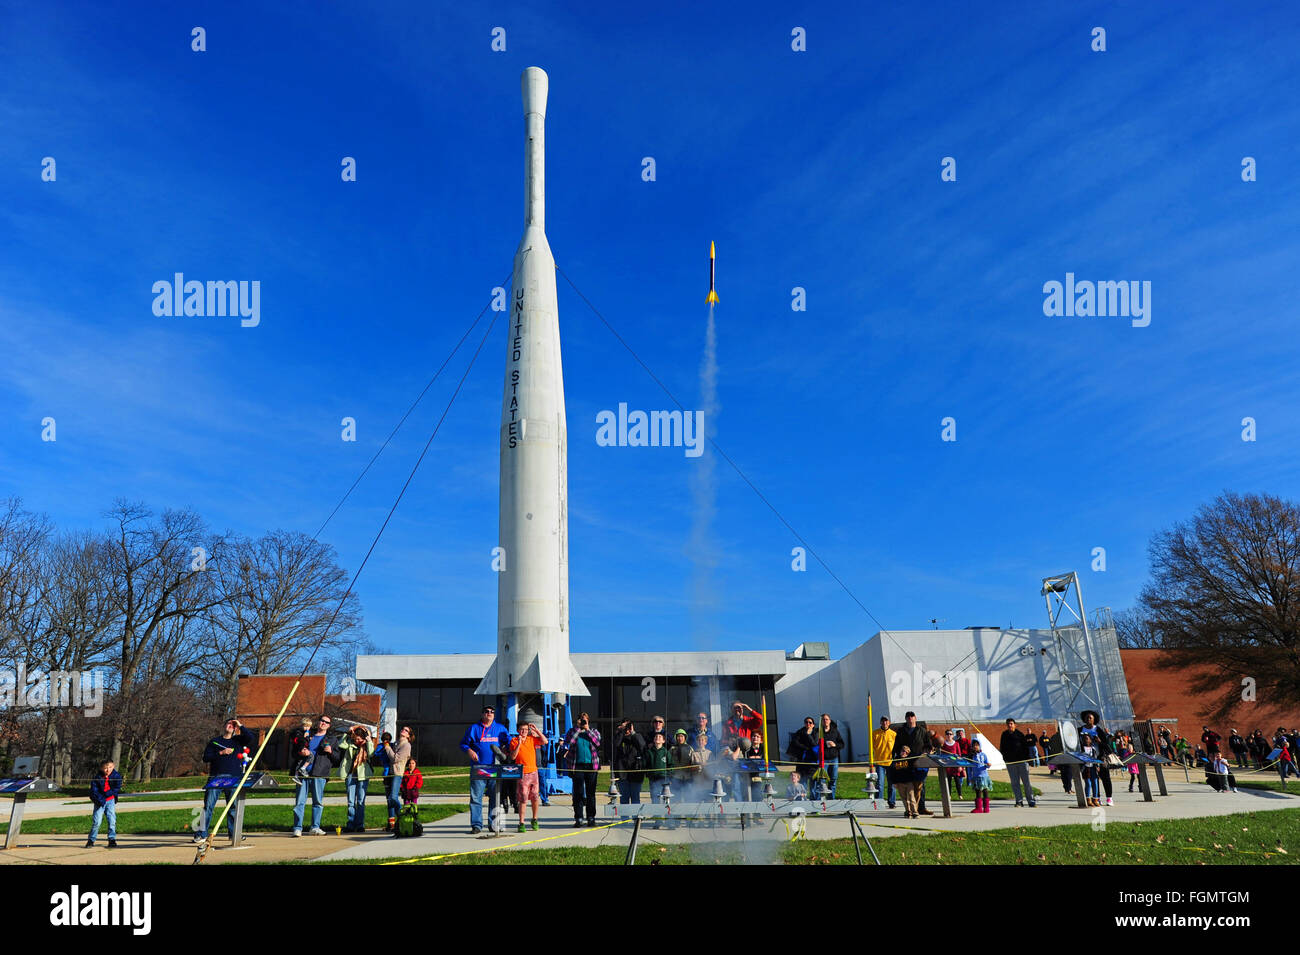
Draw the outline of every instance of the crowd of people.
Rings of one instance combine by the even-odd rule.
[[[677,803],[719,800],[754,802],[764,775],[777,767],[762,714],[737,699],[726,722],[715,729],[707,713],[698,713],[693,726],[668,730],[664,716],[654,716],[642,733],[630,719],[618,722],[609,745],[612,786],[620,804],[640,804],[644,790],[652,803],[661,803],[668,792]],[[460,744],[470,763],[470,831],[477,836],[484,828],[483,796],[488,796],[488,825],[499,829],[498,807],[518,813],[518,832],[539,828],[539,806],[546,803],[538,769],[554,744],[556,762],[572,779],[574,827],[595,827],[602,738],[588,713],[580,713],[564,737],[550,741],[538,726],[526,720],[513,734],[486,705],[479,720],[468,728]],[[288,751],[295,790],[292,835],[320,835],[326,780],[338,774],[347,795],[346,832],[364,832],[367,791],[371,778],[381,778],[388,819],[384,830],[396,833],[402,807],[417,807],[424,781],[414,757],[411,726],[372,740],[366,726],[355,725],[336,736],[330,715],[322,714],[288,734]],[[1160,724],[1153,738],[1106,730],[1095,710],[1080,713],[1078,752],[1089,759],[1079,770],[1088,806],[1113,805],[1113,772],[1127,776],[1129,793],[1138,785],[1137,749],[1205,770],[1206,781],[1219,792],[1237,792],[1236,770],[1275,766],[1283,781],[1297,772],[1300,730],[1281,727],[1269,738],[1259,728],[1243,736],[1233,727],[1226,738],[1205,725],[1197,745]],[[963,758],[963,765],[940,768],[941,785],[960,798],[969,787],[976,814],[990,812],[989,756],[961,727],[931,732],[909,711],[900,725],[883,716],[872,736],[866,791],[894,809],[901,800],[907,819],[934,814],[925,807],[925,784],[931,769],[917,758],[935,753]],[[785,748],[783,764],[792,766],[786,799],[835,799],[846,746],[835,720],[827,713],[806,717]],[[998,742],[1016,807],[1038,805],[1028,769],[1046,763],[1051,776],[1059,773],[1065,793],[1072,793],[1073,775],[1052,760],[1064,751],[1059,734],[1008,720]],[[232,717],[203,750],[210,778],[239,779],[257,742],[256,734]],[[86,847],[93,847],[105,822],[109,848],[116,847],[116,807],[123,780],[112,761],[105,761],[91,780],[92,823]],[[218,797],[230,803],[234,785],[207,785],[195,843],[207,842]],[[235,838],[234,813],[226,812],[226,831]],[[305,816],[308,799],[311,803],[310,826]]]
[[[698,713],[693,726],[668,729],[664,716],[653,716],[643,732],[629,719],[618,721],[609,742],[611,781],[620,804],[641,804],[643,792],[652,803],[660,803],[668,792],[679,802],[707,799],[720,784],[724,799],[747,802],[757,798],[756,780],[767,766],[776,767],[764,742],[764,716],[742,701],[735,701],[729,719],[715,730],[707,713]],[[525,723],[515,736],[496,720],[494,707],[487,706],[460,744],[471,763],[470,832],[478,836],[484,829],[483,796],[488,796],[487,820],[496,819],[499,800],[504,808],[510,784],[495,767],[499,764],[519,765],[519,779],[512,782],[518,793],[519,831],[525,831],[525,802],[533,803],[532,828],[536,828],[538,778],[536,754],[550,742],[533,723]],[[572,777],[574,827],[595,827],[602,737],[588,713],[578,713],[571,729],[555,743],[557,763]],[[817,775],[833,796],[842,738],[830,715],[822,714],[822,732],[812,732],[817,723],[809,716],[789,751],[798,764],[792,776],[791,790]]]
[[[1300,747],[1300,729],[1280,726],[1271,737],[1258,728],[1242,736],[1236,728],[1231,728],[1226,742],[1227,751],[1231,753],[1235,768],[1263,770],[1273,763],[1283,781],[1290,775],[1300,775],[1297,771],[1297,752]],[[1184,736],[1172,733],[1166,725],[1160,724],[1157,729],[1157,738],[1154,744],[1147,740],[1148,750],[1189,767],[1204,767],[1213,763],[1218,756],[1227,761],[1223,737],[1208,726],[1203,726],[1199,742],[1194,744]],[[1275,752],[1276,756],[1270,761],[1270,754]]]

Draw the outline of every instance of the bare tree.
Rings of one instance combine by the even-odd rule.
[[[1244,699],[1243,689],[1254,690],[1254,698],[1282,708],[1300,703],[1300,506],[1275,496],[1225,494],[1200,509],[1190,524],[1180,523],[1156,536],[1149,547],[1153,579],[1140,596],[1141,605],[1169,653],[1159,666],[1192,670],[1189,689],[1212,696],[1216,705],[1213,716],[1221,716]]]
[[[108,540],[102,535],[83,533],[58,537],[50,545],[42,562],[40,599],[44,612],[44,627],[40,641],[39,660],[55,681],[53,674],[76,674],[76,687],[85,689],[84,681],[116,644],[118,617],[111,595],[111,578],[108,562]],[[62,785],[73,778],[72,724],[78,722],[72,710],[53,700],[45,712],[45,739],[42,751],[42,772]],[[98,672],[100,690],[106,690],[107,668]]]
[[[240,670],[255,673],[292,672],[304,666],[309,655],[321,644],[321,660],[351,643],[360,619],[359,600],[348,591],[349,577],[337,563],[332,548],[301,533],[276,530],[255,540],[232,539],[216,572],[224,599],[212,609],[214,652],[202,672],[227,712],[233,712]]]
[[[40,563],[51,532],[48,520],[24,509],[19,498],[0,501],[0,665],[12,671],[15,681],[15,706],[5,708],[0,715],[0,733],[3,737],[7,757],[12,758],[22,737],[20,723],[24,714],[25,682],[19,683],[19,674],[39,667],[40,643],[45,624],[40,598],[41,584]]]
[[[388,652],[363,635],[357,634],[336,646],[324,659],[322,669],[327,677],[327,692],[332,694],[365,693],[383,693],[386,688],[356,681],[356,664],[358,655],[380,655]]]
[[[111,532],[110,560],[113,604],[121,622],[117,650],[117,677],[119,698],[110,758],[122,765],[122,736],[135,713],[144,686],[137,686],[142,668],[156,650],[153,643],[186,624],[187,619],[207,614],[224,599],[219,588],[209,584],[207,562],[220,562],[221,556],[204,522],[191,511],[166,510],[158,519],[147,506],[118,500],[108,514],[116,526]],[[194,553],[200,547],[208,556]]]
[[[1141,607],[1117,612],[1113,616],[1119,647],[1123,649],[1151,649],[1163,646],[1163,641],[1153,619]]]

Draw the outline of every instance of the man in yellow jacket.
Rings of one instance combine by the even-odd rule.
[[[891,763],[896,734],[890,727],[890,719],[882,716],[879,722],[879,728],[872,736],[872,770],[877,775],[878,796],[883,795],[887,798],[889,809],[895,808],[897,796],[896,790],[888,781],[888,767]]]

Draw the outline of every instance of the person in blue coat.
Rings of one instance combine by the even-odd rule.
[[[89,787],[89,796],[93,804],[92,823],[85,848],[93,848],[102,822],[106,816],[108,828],[108,848],[116,848],[116,805],[122,783],[122,777],[116,770],[113,760],[108,760],[101,764],[100,770],[91,780]]]
[[[461,743],[461,749],[466,752],[471,763],[470,798],[471,834],[478,835],[483,829],[482,798],[486,790],[489,800],[489,822],[494,821],[497,804],[497,781],[492,767],[496,756],[501,754],[509,742],[509,734],[505,727],[496,721],[494,706],[484,706],[479,722],[468,727]]]
[[[212,739],[206,744],[202,759],[209,765],[209,778],[220,776],[235,776],[237,781],[243,775],[246,761],[257,746],[256,736],[237,719],[232,717],[225,722],[221,736]],[[220,789],[209,786],[205,791],[204,808],[201,831],[194,838],[194,843],[202,843],[207,840],[211,821],[218,794],[223,793],[227,805],[236,791],[234,787]],[[234,840],[234,815],[229,811],[226,816],[227,828],[230,838]]]

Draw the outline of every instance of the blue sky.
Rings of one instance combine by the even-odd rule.
[[[1298,13],[1286,2],[1226,13],[1222,4],[888,4],[834,11],[773,3],[571,9],[549,4],[308,4],[73,3],[0,6],[0,488],[69,528],[95,526],[115,496],[198,509],[218,530],[315,529],[509,271],[522,226],[523,133],[518,74],[531,64],[549,71],[547,232],[558,264],[688,407],[698,402],[708,241],[718,243],[718,443],[889,629],[1044,622],[1040,577],[1077,568],[1088,604],[1127,608],[1147,578],[1147,540],[1226,489],[1297,497],[1296,344]],[[786,648],[820,639],[842,654],[878,629],[818,566],[791,571],[792,536],[721,461],[707,555],[692,548],[694,459],[675,449],[597,447],[597,411],[669,408],[667,398],[560,279],[568,419],[573,650]],[[370,639],[395,652],[489,652],[495,647],[497,464],[504,329],[499,324],[358,587]],[[469,358],[463,351],[323,536],[354,570]],[[260,280],[261,321],[153,316],[151,284],[178,271],[190,278]],[[1152,320],[1044,316],[1042,284],[1077,278],[1152,282]],[[940,182],[941,157],[957,158],[957,182]],[[344,415],[358,419],[358,442],[339,440]],[[340,181],[341,157],[357,158],[357,182]],[[1257,158],[1258,182],[1240,180],[1243,156]],[[193,26],[207,28],[207,52],[190,51]],[[1090,50],[1092,27],[1107,29],[1107,52]],[[807,312],[790,310],[792,287],[807,289]],[[57,419],[57,442],[40,441],[43,417]],[[1106,547],[1107,571],[1089,570],[1093,547]],[[957,419],[957,442],[939,440],[944,417]],[[56,158],[57,181],[41,182],[42,157]],[[792,28],[807,29],[807,52],[791,51]],[[1245,416],[1257,419],[1258,441],[1240,440]],[[506,53],[489,49],[495,26],[506,28]],[[644,156],[656,158],[657,181],[641,181]]]

